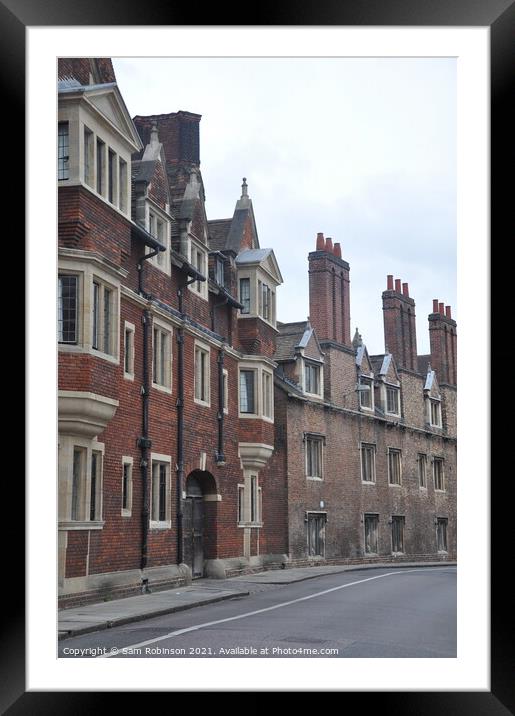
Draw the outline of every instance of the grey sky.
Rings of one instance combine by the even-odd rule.
[[[274,249],[285,281],[278,294],[278,320],[302,320],[309,314],[307,253],[315,248],[316,233],[320,231],[342,244],[343,258],[350,263],[352,334],[357,325],[371,354],[384,351],[381,298],[389,272],[407,283],[417,306],[418,353],[430,352],[426,320],[434,297],[451,306],[456,319],[456,65],[455,59],[321,58],[208,58],[113,59],[119,86],[132,116],[185,110],[201,114],[200,152],[209,219],[231,217],[239,195],[242,177],[246,176],[256,216],[260,245]]]

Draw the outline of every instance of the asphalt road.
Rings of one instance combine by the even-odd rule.
[[[70,658],[186,658],[271,658],[397,657],[456,658],[456,568],[451,566],[430,568],[360,571],[329,575],[287,585],[262,587],[247,597],[201,607],[60,641],[58,646],[59,656]]]

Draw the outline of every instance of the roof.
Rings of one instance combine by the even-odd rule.
[[[132,168],[132,177],[134,181],[141,181],[150,182],[154,173],[156,160],[147,161],[135,160],[131,162]]]
[[[275,361],[289,360],[293,360],[295,356],[295,348],[300,347],[305,347],[312,333],[312,329],[306,320],[301,322],[285,323],[277,324],[279,333],[276,339],[276,350],[274,356]]]
[[[385,374],[387,371],[388,366],[384,364],[389,356],[389,354],[379,354],[375,355],[369,356],[370,361],[373,369],[374,375],[378,375]]]
[[[428,369],[428,365],[431,359],[431,354],[426,354],[417,356],[417,368],[419,373],[426,376]]]
[[[212,220],[208,221],[209,243],[211,250],[216,251],[222,251],[227,250],[227,239],[231,226],[232,218],[228,218],[226,219]]]
[[[239,264],[258,263],[262,261],[270,255],[274,251],[270,248],[266,248],[264,249],[248,249],[239,254],[236,259],[236,263]]]

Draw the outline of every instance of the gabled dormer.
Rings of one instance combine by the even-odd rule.
[[[374,371],[366,346],[363,342],[362,337],[357,327],[355,333],[352,343],[356,353],[357,382],[360,410],[367,411],[373,413],[375,408],[374,391]]]
[[[371,356],[371,360],[372,364],[375,368],[376,384],[376,405],[385,416],[391,418],[401,418],[401,385],[399,376],[393,355],[388,352],[381,355]]]
[[[239,294],[239,300],[242,305],[239,318],[260,318],[272,326],[276,326],[276,289],[283,281],[275,255],[272,249],[251,248],[243,250],[236,258]]]
[[[132,163],[133,207],[135,222],[158,240],[167,249],[158,253],[150,259],[153,265],[169,275],[171,274],[170,250],[171,246],[171,227],[172,217],[170,213],[170,194],[166,171],[165,159],[163,146],[159,140],[157,126],[154,125],[151,132],[150,139],[144,150],[141,159],[135,159]]]
[[[307,321],[292,323],[278,323],[279,334],[276,340],[276,352],[273,359],[279,364],[279,373],[296,384],[303,394],[310,398],[323,399],[324,391],[324,355],[315,332],[308,319]]]
[[[424,388],[424,395],[425,417],[427,424],[433,428],[442,428],[442,400],[439,386],[435,371],[431,369],[431,364],[428,364],[427,373]]]
[[[66,76],[66,64],[59,68],[58,95],[58,187],[82,185],[125,215],[130,216],[131,206],[130,168],[132,153],[142,150],[142,143],[115,81],[92,84],[96,77],[104,76],[89,64],[96,61],[83,60],[88,63],[87,72]],[[84,82],[87,74],[90,83]]]

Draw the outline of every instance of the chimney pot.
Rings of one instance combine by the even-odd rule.
[[[397,293],[401,293],[401,279],[395,279],[395,290]]]
[[[387,275],[387,290],[393,290],[394,288],[393,275]]]
[[[452,318],[451,311],[451,306],[446,306],[445,309],[445,313],[446,317],[450,319]]]
[[[329,253],[333,253],[333,247],[332,238],[328,237],[326,239],[325,247],[325,251]]]
[[[439,308],[438,303],[439,305],[438,299],[433,299],[433,313],[437,313],[439,312]]]
[[[409,292],[408,283],[403,283],[402,286],[402,291],[404,296],[409,297]]]
[[[441,302],[439,304],[439,313],[442,315],[446,314],[445,313],[444,308],[444,304],[445,303]]]
[[[325,249],[325,243],[324,234],[320,231],[318,234],[317,232],[316,249],[318,251],[324,251]]]
[[[342,258],[342,255],[341,246],[339,242],[335,242],[333,247],[334,255],[339,258]]]

